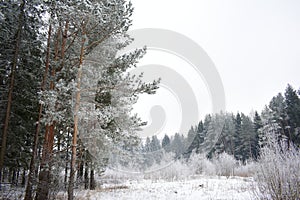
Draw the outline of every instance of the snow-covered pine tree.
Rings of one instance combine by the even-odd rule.
[[[199,153],[199,149],[200,145],[204,142],[204,138],[205,136],[203,123],[201,120],[195,128],[195,130],[190,129],[191,133],[195,133],[193,132],[196,131],[195,134],[190,134],[190,138],[189,140],[187,137],[187,145],[185,150],[184,155],[185,158],[189,158],[193,151],[194,152]],[[194,135],[193,139],[191,136]],[[189,141],[192,139],[192,140],[190,143]],[[189,135],[188,136],[189,138]]]
[[[241,136],[242,132],[242,121],[240,113],[238,112],[235,118],[235,126],[234,143],[234,154],[233,154],[235,158],[235,159],[240,160],[241,160],[242,156],[241,150],[242,146],[242,140]]]
[[[167,152],[170,152],[171,148],[170,150],[170,143],[171,145],[170,141],[171,142],[169,137],[166,133],[164,137],[162,140],[161,145],[163,149]]]
[[[176,134],[174,135],[172,140],[171,141],[171,151],[175,153],[175,158],[178,159],[179,159],[184,152],[184,141],[182,135],[178,133],[174,133]]]
[[[124,46],[124,41],[128,42],[129,38],[126,39],[124,35],[117,35],[105,41],[87,57],[83,70],[81,96],[81,104],[79,112],[79,138],[81,138],[85,146],[94,157],[94,161],[96,165],[101,166],[101,160],[106,160],[114,153],[114,160],[121,158],[116,158],[117,154],[124,156],[122,163],[126,164],[126,156],[131,156],[136,147],[140,144],[140,140],[135,133],[143,123],[140,120],[136,115],[130,115],[133,105],[137,100],[139,93],[154,93],[157,86],[157,82],[149,83],[143,83],[140,76],[132,76],[127,73],[128,69],[135,67],[136,63],[145,53],[145,49],[139,49],[117,58],[114,57],[118,47]]]
[[[209,114],[207,115],[206,115],[204,120],[202,128],[202,132],[197,134],[198,135],[200,135],[195,138],[196,139],[193,145],[194,146],[195,146],[197,154],[198,153],[205,154],[205,148],[206,144],[204,144],[205,139],[206,139],[210,124],[211,124],[212,120],[212,116]],[[190,151],[191,152],[195,149],[191,148]]]
[[[241,115],[242,123],[241,129],[242,129],[241,135],[242,143],[241,149],[242,155],[242,161],[244,161],[245,163],[246,160],[255,158],[255,156],[254,154],[257,143],[257,137],[256,133],[254,129],[254,125],[250,117],[249,117],[242,113]]]
[[[273,114],[270,109],[266,106],[265,107],[261,114],[262,123],[262,127],[258,130],[259,134],[258,135],[259,140],[258,143],[261,149],[262,148],[268,144],[268,138],[275,138],[280,139],[281,137],[281,128],[276,121],[277,120],[274,120]]]
[[[260,149],[259,146],[259,136],[260,132],[259,131],[261,127],[262,129],[263,123],[262,125],[262,120],[260,116],[256,110],[254,116],[253,120],[253,124],[256,137],[255,140],[255,144],[256,142],[255,148],[253,154],[256,160],[258,158]]]
[[[294,142],[295,145],[299,145],[300,143],[300,136],[299,132],[300,122],[300,99],[296,91],[292,86],[288,84],[284,94],[285,98],[285,108],[287,116],[287,126],[285,127],[286,131],[288,134],[288,140]]]
[[[192,125],[188,132],[185,143],[185,149],[188,149],[191,145],[193,141],[194,140],[197,133],[196,131],[198,130],[196,129],[197,127],[194,128]]]
[[[2,26],[4,29],[1,36],[1,42],[6,46],[10,46],[10,53],[5,53],[9,51],[3,51],[0,56],[2,57],[1,62],[3,63],[3,67],[1,67],[3,75],[2,77],[4,78],[8,77],[7,86],[7,96],[6,100],[7,102],[4,108],[5,117],[4,118],[2,136],[1,144],[0,161],[0,179],[4,163],[4,158],[6,153],[6,149],[8,133],[9,124],[11,113],[13,91],[15,87],[15,76],[19,61],[20,56],[21,42],[23,38],[23,34],[22,33],[23,29],[22,25],[24,22],[24,13],[25,1],[22,1],[19,6],[18,4],[8,5],[8,9],[4,9],[7,12],[4,12],[5,17],[12,18],[13,23],[6,23],[5,20],[2,20]],[[4,44],[8,42],[7,41],[13,44]],[[8,25],[8,28],[5,28],[5,25]],[[12,28],[13,25],[16,28]],[[4,7],[5,8],[5,5],[1,5]],[[6,55],[1,55],[3,54],[8,54]]]
[[[224,146],[225,152],[231,155],[234,155],[235,150],[234,152],[235,147],[234,142],[235,126],[234,117],[232,113],[226,113],[225,116],[225,120],[224,127],[222,133],[222,137],[224,142]]]
[[[138,94],[143,93],[153,94],[157,88],[158,82],[148,83],[142,83],[141,76],[135,77],[127,73],[127,70],[136,66],[137,60],[144,55],[146,49],[139,49],[116,58],[113,54],[131,42],[126,33],[131,23],[130,17],[132,12],[131,4],[124,1],[93,1],[91,5],[89,1],[79,1],[77,7],[85,9],[81,17],[81,22],[78,27],[80,38],[77,43],[80,49],[79,62],[76,69],[76,87],[74,101],[74,129],[72,145],[72,153],[70,179],[68,193],[69,199],[73,199],[74,178],[76,161],[76,152],[77,136],[79,136],[87,150],[97,159],[97,155],[102,152],[97,142],[103,142],[103,138],[109,144],[114,144],[124,147],[128,147],[138,143],[137,138],[134,134],[138,127],[142,124],[136,115],[130,116],[133,103],[137,101]],[[91,116],[95,116],[92,121],[94,127],[84,130],[80,134],[81,125],[88,121],[87,125],[91,126],[90,122]],[[100,49],[104,43],[105,48]],[[90,140],[96,135],[96,139]],[[92,73],[93,77],[89,77]]]
[[[281,134],[287,136],[285,137],[289,137],[290,133],[289,134],[290,130],[288,126],[288,122],[287,120],[288,118],[286,110],[286,104],[285,99],[281,93],[278,93],[278,95],[273,97],[270,102],[268,107],[269,107],[272,113],[273,120],[275,120],[281,128]]]
[[[204,140],[205,141],[201,144],[198,152],[206,154],[207,156],[211,158],[215,152],[216,148],[216,146],[220,138],[223,131],[224,125],[225,116],[224,113],[220,113],[218,114],[214,114],[210,117],[210,121],[207,128],[204,129],[207,130]],[[224,145],[220,143],[219,143],[219,145]]]
[[[45,125],[45,131],[41,169],[39,177],[39,183],[37,191],[36,199],[44,199],[48,198],[49,188],[50,178],[51,171],[54,142],[59,138],[63,138],[60,134],[66,134],[73,130],[72,155],[72,159],[69,189],[69,198],[72,199],[76,159],[76,149],[79,115],[81,104],[82,81],[80,77],[87,63],[87,58],[94,50],[98,46],[108,39],[126,35],[126,31],[131,23],[130,17],[132,12],[132,7],[130,3],[123,1],[97,0],[91,1],[85,0],[83,1],[48,1],[46,8],[48,15],[50,16],[48,24],[49,30],[49,46],[48,50],[45,54],[45,64],[47,72],[45,82],[45,90],[40,91],[40,101],[43,106],[43,118],[39,121]],[[125,70],[129,61],[135,63],[133,59],[137,55],[130,54],[126,55],[127,61],[123,61],[122,58],[115,59],[115,64],[119,64],[119,70]],[[141,84],[136,89],[134,96],[139,92],[147,91],[151,93],[153,88],[151,84],[143,84],[138,80],[136,85]],[[129,43],[128,38],[123,42],[117,43],[118,47],[114,51]],[[123,80],[137,80],[128,76]],[[129,107],[122,113],[128,112]],[[100,81],[104,77],[99,77]],[[74,113],[74,120],[72,119]],[[102,119],[100,114],[99,118]]]
[[[33,139],[33,133],[35,126],[35,120],[37,117],[37,107],[38,103],[37,92],[39,85],[41,70],[40,66],[41,62],[40,58],[42,51],[42,36],[38,30],[42,25],[40,18],[42,10],[38,8],[36,2],[19,1],[1,1],[1,12],[2,16],[0,20],[1,31],[0,36],[0,60],[1,70],[0,74],[1,86],[1,113],[6,113],[6,116],[1,116],[4,126],[1,126],[2,141],[1,160],[1,168],[10,165],[10,169],[13,169],[17,172],[23,170],[24,176],[29,164],[28,162],[31,152],[31,147]],[[25,185],[25,176],[22,179],[22,185]],[[8,145],[8,151],[6,151],[6,141]],[[18,180],[13,181],[17,184]],[[2,160],[6,157],[6,161]],[[19,152],[22,148],[22,153]]]

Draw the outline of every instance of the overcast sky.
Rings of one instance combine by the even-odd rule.
[[[289,82],[298,90],[300,85],[300,1],[294,0],[243,0],[189,0],[185,1],[173,0],[131,0],[135,9],[133,17],[133,25],[132,29],[145,28],[160,28],[172,30],[185,35],[193,40],[201,46],[207,53],[214,63],[221,77],[224,86],[226,98],[226,110],[234,112],[243,112],[248,114],[253,110],[261,111],[265,104],[269,102],[271,98],[279,92],[283,92]]]

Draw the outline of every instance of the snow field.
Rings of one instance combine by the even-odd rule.
[[[106,184],[101,187],[103,188],[92,191],[85,190],[76,193],[76,199],[81,200],[85,199],[88,200],[97,200],[101,199],[110,200],[140,200],[157,199],[162,200],[166,199],[189,200],[195,200],[199,199],[208,200],[250,200],[255,199],[257,188],[255,183],[252,178],[230,177],[232,178],[220,177],[205,177],[203,176],[196,179],[181,181],[165,182],[167,181],[159,180],[154,182],[150,180],[132,181],[127,181],[122,184]]]

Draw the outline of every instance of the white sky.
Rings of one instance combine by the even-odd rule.
[[[214,63],[219,72],[224,86],[226,98],[226,110],[233,112],[239,111],[248,114],[253,110],[261,111],[265,104],[269,102],[271,98],[279,92],[283,92],[288,82],[299,90],[300,83],[300,1],[294,0],[222,0],[188,0],[184,1],[174,0],[131,0],[135,9],[133,17],[133,24],[132,29],[145,28],[160,28],[172,30],[185,35],[199,44],[207,53]],[[204,91],[202,96],[196,98],[204,98],[203,111],[208,112],[211,106],[209,102],[209,95],[201,82],[198,89]],[[158,52],[149,52],[149,56],[145,58],[145,63],[159,63],[164,62],[160,59],[165,55],[154,55]],[[170,63],[174,63],[176,59],[170,59]],[[145,112],[146,107],[140,106]],[[169,129],[163,131],[174,131]]]

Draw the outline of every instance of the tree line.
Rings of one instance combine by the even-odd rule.
[[[157,154],[162,155],[162,151],[174,153],[174,158],[189,158],[192,153],[204,154],[209,158],[215,157],[225,152],[230,155],[233,155],[235,159],[244,162],[250,160],[254,161],[258,159],[260,155],[260,149],[266,145],[269,132],[275,133],[278,140],[284,140],[289,144],[293,144],[298,148],[300,144],[300,90],[295,90],[292,86],[288,84],[284,93],[277,93],[259,114],[256,110],[250,116],[243,113],[227,113],[209,114],[196,125],[191,127],[187,134],[180,133],[170,136],[167,134],[160,140],[155,136],[147,137],[145,143],[141,145],[142,152],[146,152],[145,156],[147,161],[145,166],[150,166],[154,163],[159,161]],[[155,154],[150,152],[161,152]]]

